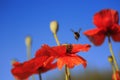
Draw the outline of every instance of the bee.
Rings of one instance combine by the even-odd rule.
[[[80,34],[81,28],[77,31],[79,32],[75,32],[72,28],[71,30],[74,34],[75,39],[78,40],[80,38]]]

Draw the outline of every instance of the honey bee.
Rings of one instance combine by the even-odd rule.
[[[72,28],[71,30],[74,34],[75,39],[78,40],[80,38],[80,34],[81,28],[77,31],[79,32],[75,32]]]

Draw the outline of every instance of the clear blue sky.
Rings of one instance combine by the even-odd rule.
[[[25,62],[23,61],[27,60],[26,53],[25,38],[28,34],[29,35],[31,36],[33,41],[32,44],[32,57],[34,57],[34,55],[37,49],[43,44],[47,44],[51,46],[55,46],[57,44],[56,43],[51,32],[49,27],[49,23],[53,20],[57,20],[59,22],[59,26],[58,37],[61,43],[76,43],[85,44],[87,43],[92,45],[92,47],[89,52],[85,53],[78,53],[88,61],[88,65],[87,68],[96,68],[100,70],[105,69],[111,69],[111,67],[107,59],[107,58],[110,54],[108,44],[106,39],[103,45],[98,47],[94,46],[83,34],[84,31],[95,27],[93,23],[92,22],[93,16],[94,14],[102,9],[107,8],[111,8],[116,10],[120,13],[120,1],[118,0],[0,0],[0,56],[0,65],[1,63],[0,70],[0,79],[3,80],[13,80],[13,76],[11,75],[10,71],[12,67],[10,63],[12,59],[16,59],[20,61],[21,62]],[[119,61],[119,66],[120,64],[120,58],[118,58],[118,56],[120,52],[120,43],[112,42],[115,55],[118,59],[116,60]],[[70,29],[74,29],[76,31],[80,28],[82,28],[81,35],[81,37],[78,42],[74,39],[73,34],[70,30]],[[45,75],[61,73],[56,69],[55,71],[51,71],[45,74]],[[80,64],[80,66],[74,68],[73,71],[78,71],[84,68]]]

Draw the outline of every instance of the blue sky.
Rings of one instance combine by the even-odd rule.
[[[47,44],[51,46],[56,46],[56,43],[50,30],[49,25],[51,21],[56,20],[59,22],[59,26],[58,37],[61,44],[66,43],[74,43],[79,44],[77,43],[84,44],[89,44],[93,45],[89,52],[83,53],[82,52],[78,53],[80,55],[85,58],[88,62],[88,64],[87,68],[96,68],[100,70],[105,69],[111,69],[111,67],[107,59],[107,58],[110,54],[107,39],[105,41],[103,45],[98,47],[94,46],[87,38],[87,37],[82,34],[86,30],[94,28],[95,26],[92,21],[93,21],[93,15],[97,12],[103,9],[108,8],[114,9],[118,11],[120,14],[120,1],[118,0],[0,0],[0,48],[0,52],[1,56],[0,61],[1,66],[0,67],[0,78],[3,80],[13,80],[13,77],[10,71],[12,67],[11,65],[11,61],[12,59],[16,59],[20,61],[21,62],[25,62],[23,61],[27,60],[26,54],[25,37],[29,34],[32,38],[32,45],[31,56],[34,57],[34,55],[37,49],[39,49],[42,44]],[[120,55],[120,43],[114,42],[112,40],[113,49],[117,58],[118,63],[120,66],[120,57],[117,56]],[[80,28],[82,28],[81,34],[81,38],[77,42],[74,38],[73,33],[69,30],[72,29],[76,31]],[[84,68],[81,65],[74,68],[73,71],[77,71]],[[51,71],[47,74],[53,74],[59,70],[55,70],[57,71]]]

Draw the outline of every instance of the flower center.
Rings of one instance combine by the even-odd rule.
[[[110,36],[113,32],[111,30],[107,30],[106,34],[109,38]]]
[[[71,53],[71,52],[73,48],[72,44],[67,44],[66,47],[66,51],[67,53]]]

